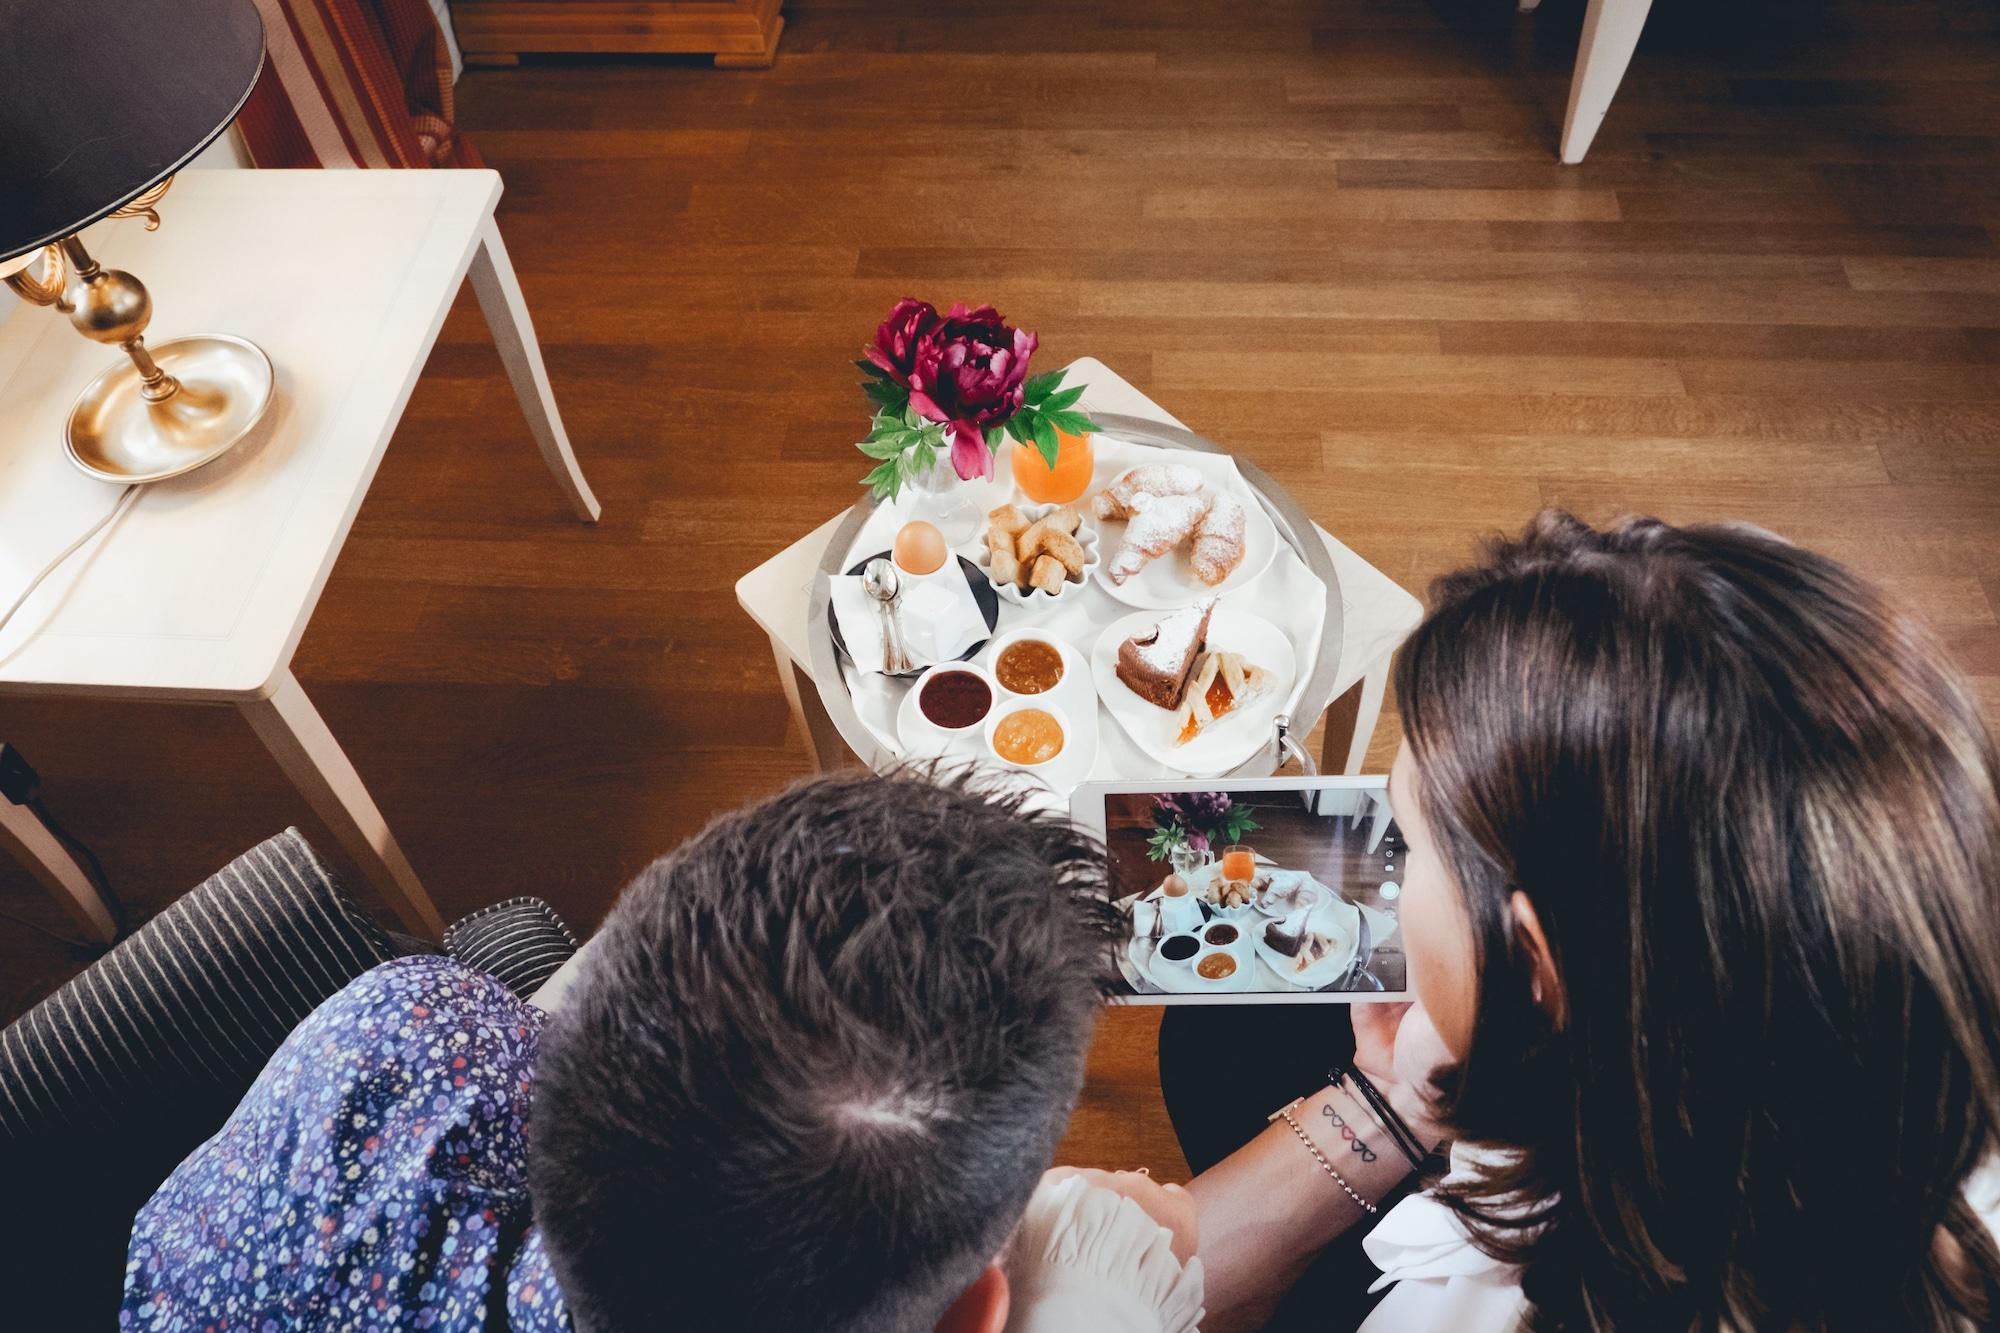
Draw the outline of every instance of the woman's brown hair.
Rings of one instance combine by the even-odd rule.
[[[1475,1182],[1445,1189],[1485,1251],[1520,1265],[1537,1327],[1866,1330],[1991,1327],[2000,1314],[2000,1249],[1964,1200],[1966,1178],[1994,1150],[2000,1104],[2000,759],[1973,695],[1932,636],[1843,566],[1752,528],[1627,521],[1602,531],[1551,511],[1433,589],[1433,610],[1400,654],[1396,683],[1425,817],[1462,892],[1476,940],[1480,990],[1471,1051],[1447,1079],[1447,1113],[1463,1139],[1515,1150]],[[1533,903],[1563,988],[1560,1024],[1531,995],[1531,964],[1507,900],[1519,890]]]

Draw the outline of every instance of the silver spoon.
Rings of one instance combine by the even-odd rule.
[[[893,675],[908,671],[911,665],[901,643],[900,631],[895,614],[895,606],[900,590],[900,578],[889,559],[879,557],[869,562],[863,573],[864,592],[877,602],[883,625],[884,645],[884,670]]]

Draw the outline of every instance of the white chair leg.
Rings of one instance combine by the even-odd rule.
[[[1652,0],[1590,0],[1582,30],[1560,145],[1560,159],[1565,164],[1580,163],[1588,151],[1623,78],[1650,9]]]

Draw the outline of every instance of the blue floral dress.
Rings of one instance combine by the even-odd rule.
[[[325,1002],[286,1039],[222,1130],[183,1161],[136,1217],[128,1258],[120,1328],[148,1332],[416,1329],[545,1333],[569,1329],[569,1319],[532,1218],[526,1180],[527,1121],[541,1016],[494,979],[443,957],[399,959],[370,971]]]

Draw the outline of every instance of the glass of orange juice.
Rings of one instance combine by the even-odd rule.
[[[1016,443],[1013,447],[1012,470],[1015,482],[1030,501],[1037,503],[1068,504],[1080,498],[1090,486],[1094,465],[1092,437],[1088,435],[1073,435],[1058,429],[1058,455],[1052,469],[1033,445]]]
[[[1221,860],[1219,873],[1223,879],[1234,882],[1249,882],[1255,877],[1255,862],[1254,853],[1250,847],[1242,845],[1232,845],[1224,849]]]

